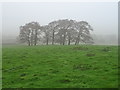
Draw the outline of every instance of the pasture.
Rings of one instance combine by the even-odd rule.
[[[64,46],[59,45],[29,46],[14,46],[10,45],[12,46],[3,46],[2,51],[2,76],[3,74],[2,81],[2,87],[5,88],[114,88],[118,87],[118,47],[116,46],[95,45],[68,45],[70,46],[62,45]]]

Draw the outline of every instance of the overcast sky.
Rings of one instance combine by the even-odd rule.
[[[93,27],[94,31],[93,33],[96,34],[116,34],[117,36],[118,30],[118,9],[117,2],[77,2],[79,3],[65,2],[61,3],[61,2],[56,3],[52,2],[48,3],[49,2],[43,3],[44,2],[35,3],[31,2],[33,3],[14,3],[10,2],[12,3],[3,3],[2,8],[2,17],[3,25],[2,23],[3,29],[3,36],[17,36],[19,33],[19,26],[24,25],[24,24],[32,21],[36,21],[40,23],[40,25],[45,25],[54,20],[63,19],[71,19],[79,21],[84,20],[86,21]]]

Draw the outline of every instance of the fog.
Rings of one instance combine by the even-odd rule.
[[[3,43],[15,43],[16,39],[16,38],[19,34],[19,26],[24,25],[24,24],[32,21],[36,21],[40,23],[40,25],[45,25],[52,21],[60,19],[72,19],[78,21],[82,21],[82,20],[86,21],[92,26],[94,30],[91,34],[92,34],[96,44],[117,44],[118,32],[118,7],[117,2],[85,2],[71,3],[66,2],[62,3],[63,2],[56,3],[50,2],[52,3],[47,2],[45,3],[41,2],[37,3],[14,3],[10,2],[12,3],[2,3],[2,27]]]

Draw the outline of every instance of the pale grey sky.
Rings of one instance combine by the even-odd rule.
[[[47,3],[49,2],[43,3],[44,2],[35,3],[31,2],[33,3],[14,3],[10,2],[12,3],[3,3],[2,10],[3,31],[3,37],[8,35],[9,36],[15,36],[19,34],[19,26],[23,25],[26,23],[33,21],[38,21],[41,25],[45,25],[54,20],[63,19],[71,19],[79,21],[84,20],[86,21],[93,27],[94,31],[93,33],[96,34],[117,34],[118,32],[118,7],[117,2],[80,2],[76,3],[68,2],[59,2],[55,3],[53,2]]]

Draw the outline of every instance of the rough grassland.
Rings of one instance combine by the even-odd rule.
[[[3,46],[2,52],[3,66],[2,71],[3,69],[3,78],[2,76],[3,82],[3,88],[113,88],[118,87],[118,47],[116,46],[106,46],[92,45],[81,45],[77,46],[73,45],[67,46],[57,46],[59,45],[52,46],[48,45],[50,46],[29,46],[31,47],[25,46]]]

